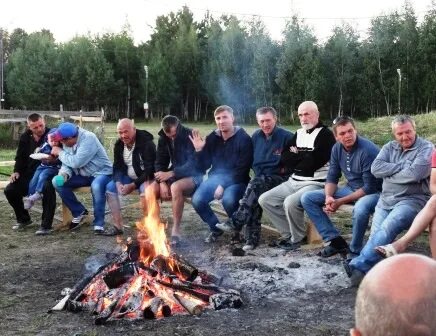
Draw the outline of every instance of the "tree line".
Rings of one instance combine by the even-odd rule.
[[[57,43],[49,30],[28,34],[20,27],[10,32],[0,28],[1,46],[4,62],[4,108],[43,110],[58,110],[61,103],[65,110],[97,110],[103,107],[110,118],[145,116],[143,106],[147,98],[149,106],[147,117],[158,119],[169,112],[189,121],[211,120],[214,107],[225,103],[233,107],[242,122],[252,121],[256,108],[265,105],[274,106],[285,119],[294,112],[303,100],[315,100],[323,113],[331,118],[343,114],[361,118],[395,114],[399,111],[410,114],[428,112],[436,106],[436,0],[433,1],[420,24],[412,6],[407,0],[401,10],[374,17],[364,38],[349,24],[345,22],[334,28],[326,42],[320,43],[310,26],[301,18],[294,16],[286,23],[281,41],[275,41],[269,35],[263,22],[258,17],[244,23],[233,15],[224,15],[217,18],[208,13],[199,21],[195,21],[192,13],[186,5],[181,10],[157,17],[153,34],[147,42],[135,46],[128,24],[119,32],[93,36],[78,36],[65,43]]]

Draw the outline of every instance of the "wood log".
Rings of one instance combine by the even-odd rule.
[[[199,272],[197,268],[192,265],[180,256],[176,254],[172,253],[174,254],[171,254],[171,260],[173,263],[175,269],[174,271],[179,274],[182,279],[188,281],[192,281],[196,279],[197,277]]]
[[[152,319],[156,318],[159,311],[163,305],[164,303],[161,297],[155,297],[150,300],[149,305],[145,308],[144,309],[144,318],[147,319]]]
[[[158,283],[169,288],[183,292],[187,293],[188,294],[205,302],[209,302],[209,299],[212,294],[208,294],[200,292],[188,287],[188,286],[178,284],[174,284],[160,280],[157,280]]]
[[[214,274],[204,271],[199,271],[198,275],[203,283],[208,284],[215,284],[219,286],[221,285],[223,281],[223,277],[218,276]]]
[[[189,314],[197,316],[201,315],[203,311],[203,307],[199,304],[180,295],[176,293],[172,294],[177,301]]]
[[[241,297],[237,293],[231,292],[229,293],[218,293],[210,296],[210,303],[215,310],[218,310],[226,308],[239,308],[241,307],[243,303]]]

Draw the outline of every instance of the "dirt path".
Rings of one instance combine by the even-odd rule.
[[[243,257],[233,257],[228,249],[229,236],[212,246],[202,243],[207,230],[190,206],[186,208],[183,222],[186,245],[177,251],[197,266],[225,276],[225,284],[241,290],[244,300],[244,307],[238,310],[206,311],[201,317],[177,316],[157,321],[125,322],[113,323],[103,326],[94,326],[92,317],[85,313],[76,314],[65,312],[50,314],[45,313],[61,298],[60,291],[66,287],[72,287],[79,278],[84,261],[90,256],[114,251],[117,246],[114,238],[94,236],[88,226],[82,228],[76,233],[64,232],[45,237],[35,237],[36,224],[20,232],[14,232],[11,228],[13,221],[11,209],[5,200],[0,198],[0,275],[0,335],[7,335],[181,335],[269,335],[346,335],[353,324],[353,311],[355,291],[345,288],[348,282],[338,259],[332,258],[327,263],[314,256],[314,251],[300,251],[287,254],[264,245]],[[125,212],[126,222],[133,223],[139,216],[139,211],[135,209]],[[167,205],[162,210],[164,219],[171,215]],[[288,267],[291,261],[300,264],[298,268]],[[33,214],[33,221],[38,223],[39,215]],[[134,233],[132,228],[127,233]]]

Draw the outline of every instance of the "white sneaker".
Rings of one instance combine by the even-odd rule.
[[[241,248],[245,251],[250,251],[255,249],[255,245],[251,243],[248,242]]]

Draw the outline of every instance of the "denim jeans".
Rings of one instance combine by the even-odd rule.
[[[201,183],[197,190],[195,192],[192,197],[192,205],[202,220],[208,224],[211,232],[222,232],[215,227],[219,221],[209,204],[214,198],[214,193],[219,184],[219,181],[214,179],[210,179]],[[222,199],[222,204],[229,217],[235,212],[244,193],[247,185],[243,183],[231,185],[225,188]]]
[[[383,258],[379,254],[375,252],[374,248],[381,245],[385,245],[393,242],[397,235],[403,231],[408,229],[413,221],[418,212],[417,205],[412,201],[408,200],[404,200],[397,203],[392,209],[388,210],[376,206],[372,222],[371,234],[368,241],[362,250],[359,256],[355,258],[350,262],[350,266],[363,272],[366,273],[378,262]]]
[[[55,166],[45,166],[39,165],[35,171],[35,172],[29,184],[29,192],[28,190],[29,195],[31,195],[35,193],[35,192],[42,193],[44,186],[44,185],[46,181],[50,181],[55,175],[57,175],[59,168]]]
[[[85,186],[91,186],[91,190],[94,210],[94,220],[93,225],[95,226],[104,227],[105,208],[106,198],[105,194],[106,190],[106,186],[110,181],[112,177],[111,175],[99,175],[95,177],[91,176],[86,176],[74,175],[66,181],[62,187],[57,186],[53,178],[52,183],[62,200],[71,212],[73,217],[78,217],[86,208],[78,201],[73,191],[73,189]]]
[[[301,203],[307,214],[318,230],[324,241],[330,241],[340,235],[340,233],[331,221],[328,215],[322,209],[325,202],[325,190],[317,190],[305,193],[301,198]],[[366,195],[362,197],[355,202],[352,217],[352,239],[350,245],[351,253],[359,254],[363,246],[364,235],[367,228],[370,216],[374,211],[380,195],[378,192],[374,194]],[[346,186],[337,189],[333,196],[336,199],[344,197],[354,192],[350,187]]]
[[[116,182],[112,180],[107,184],[106,188],[106,192],[117,194],[118,192],[116,186]],[[123,184],[129,184],[133,182],[133,179],[126,175],[123,175],[120,182]],[[140,188],[137,187],[136,189],[139,189],[140,195],[142,195],[144,194],[145,186],[143,182],[139,187]]]

